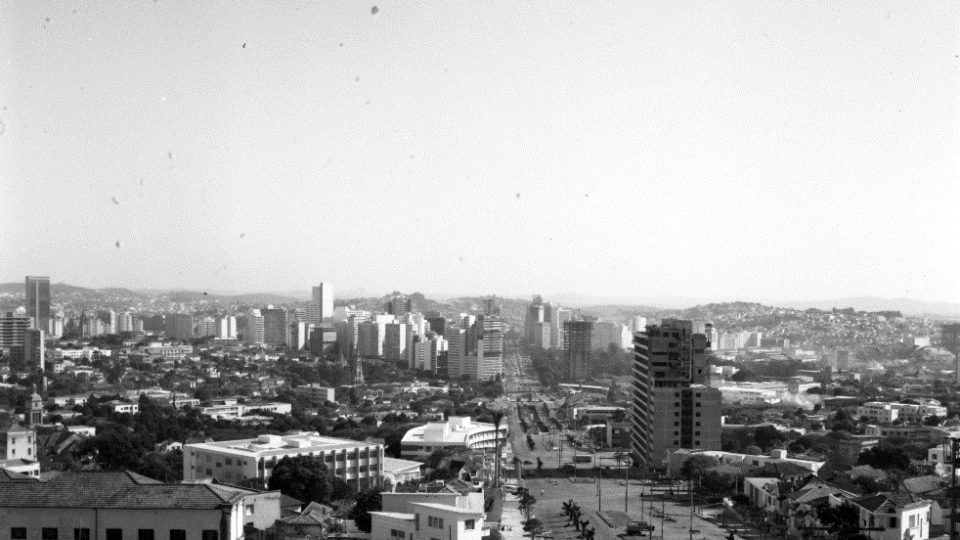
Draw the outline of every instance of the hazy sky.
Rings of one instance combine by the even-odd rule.
[[[960,301],[960,2],[574,2],[345,3],[331,2],[37,2],[25,0],[0,4],[0,281],[17,281],[32,273],[83,286],[168,287],[261,291],[304,289],[323,280],[347,289],[516,294],[570,292],[609,296],[677,296],[712,299],[814,299],[863,294]]]

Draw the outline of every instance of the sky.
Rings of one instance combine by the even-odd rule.
[[[0,22],[0,281],[19,281],[33,273],[75,285],[254,291],[304,290],[324,280],[343,290],[518,295],[568,293],[613,297],[679,297],[711,300],[818,299],[865,295],[960,302],[960,3],[952,1],[896,2],[326,2],[34,2],[3,2]]]

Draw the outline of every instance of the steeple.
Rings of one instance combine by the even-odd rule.
[[[28,426],[34,427],[43,423],[43,402],[41,397],[37,392],[35,383],[33,386],[33,392],[31,396],[31,401],[29,414],[27,421]]]
[[[362,366],[362,361],[359,355],[354,354],[354,362],[353,384],[356,385],[360,385],[364,384],[364,378]]]

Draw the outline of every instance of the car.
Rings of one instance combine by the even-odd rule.
[[[652,533],[654,531],[655,527],[645,521],[636,521],[628,523],[626,527],[626,535],[641,535],[645,532]]]

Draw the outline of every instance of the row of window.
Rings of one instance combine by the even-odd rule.
[[[428,526],[430,527],[442,529],[444,525],[443,518],[432,516],[428,516]]]
[[[41,527],[41,540],[60,540],[58,527]],[[11,540],[28,540],[27,527],[11,527],[10,532]],[[73,528],[73,540],[90,540],[90,528]],[[115,528],[106,528],[106,540],[123,540],[123,529]],[[137,540],[155,540],[154,529],[137,529]],[[180,529],[169,529],[169,540],[186,540],[186,530]],[[201,540],[218,540],[219,534],[218,530],[203,530],[201,534]]]

